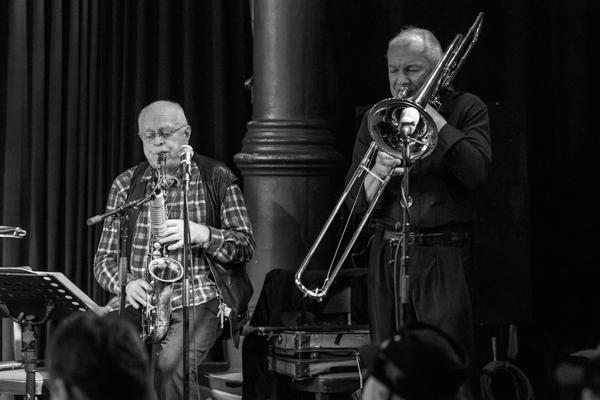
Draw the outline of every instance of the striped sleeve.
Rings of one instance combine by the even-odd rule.
[[[93,268],[95,278],[102,287],[112,293],[118,294],[120,289],[118,279],[118,267],[117,262],[119,254],[119,237],[120,223],[118,215],[114,215],[113,218],[108,218],[104,220],[103,228],[97,251],[95,255]],[[112,211],[121,205],[126,201],[133,169],[132,168],[119,175],[113,182],[109,192],[106,209],[106,212]],[[127,281],[135,279],[132,275],[128,273]]]

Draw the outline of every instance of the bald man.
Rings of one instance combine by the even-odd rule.
[[[243,286],[231,283],[242,278],[242,284],[249,284],[242,265],[252,258],[254,247],[252,229],[237,178],[225,165],[207,157],[195,155],[191,163],[188,196],[191,254],[191,275],[189,303],[190,311],[190,394],[197,399],[196,365],[200,364],[221,333],[227,317],[235,337],[234,322],[242,323],[247,310],[238,308],[228,300],[229,283],[236,290]],[[183,208],[184,202],[181,180],[179,150],[189,142],[192,130],[180,105],[169,101],[156,101],[140,111],[138,121],[138,135],[142,144],[146,161],[123,172],[114,180],[109,192],[106,210],[111,211],[129,201],[142,198],[153,192],[160,176],[164,178],[161,191],[164,197],[166,220],[164,234],[157,238],[151,232],[150,207],[148,203],[137,209],[128,209],[128,247],[125,252],[129,259],[126,287],[127,313],[140,323],[140,314],[153,290],[147,271],[147,265],[152,258],[151,249],[160,248],[164,257],[172,258],[183,264]],[[159,399],[183,399],[182,313],[182,280],[172,283],[173,290],[167,305],[171,310],[166,336],[158,340],[155,383]],[[94,262],[95,277],[102,287],[115,295],[107,305],[110,310],[118,310],[120,295],[117,261],[119,254],[120,222],[106,219]],[[231,267],[233,271],[225,282],[217,280],[224,268],[215,269],[215,265]],[[164,160],[164,169],[159,160]]]
[[[356,201],[358,211],[364,211],[373,198],[384,177],[392,171],[393,175],[372,216],[376,227],[369,254],[369,305],[371,329],[374,341],[380,342],[394,335],[404,322],[420,321],[438,326],[469,349],[473,349],[473,321],[470,290],[468,284],[470,235],[471,226],[476,219],[473,196],[477,188],[486,181],[488,168],[491,161],[490,130],[487,107],[476,95],[450,89],[441,91],[439,110],[427,104],[426,110],[432,118],[439,133],[437,147],[429,156],[415,162],[410,171],[410,194],[412,205],[409,209],[410,221],[410,243],[408,268],[410,293],[408,316],[405,321],[400,319],[399,306],[399,277],[403,215],[401,186],[404,170],[400,166],[402,161],[380,150],[362,186],[356,188],[348,200],[349,206]],[[388,43],[387,60],[389,86],[392,98],[404,93],[409,98],[415,95],[442,56],[441,45],[429,30],[411,27],[400,32]],[[354,173],[371,142],[365,114],[355,142],[353,159],[348,178]]]

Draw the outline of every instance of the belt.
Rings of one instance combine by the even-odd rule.
[[[423,246],[439,245],[456,246],[464,246],[470,244],[470,235],[468,232],[460,231],[445,231],[447,232],[431,233],[424,233],[410,232],[408,235],[408,245]],[[385,229],[383,232],[383,239],[391,242],[391,244],[395,245],[403,241],[403,233],[400,231],[389,230]]]

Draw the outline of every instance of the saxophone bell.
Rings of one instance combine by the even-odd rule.
[[[158,343],[165,337],[170,325],[171,305],[170,303],[173,290],[173,283],[181,279],[184,271],[182,264],[173,258],[165,257],[159,257],[154,259],[149,263],[147,272],[150,278],[150,282],[153,287],[153,291],[149,293],[146,300],[147,302],[142,314],[142,340],[147,343]]]

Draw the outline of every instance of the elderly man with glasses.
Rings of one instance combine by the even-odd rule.
[[[243,265],[252,257],[254,246],[252,229],[236,177],[225,165],[207,157],[195,155],[191,161],[188,195],[191,270],[190,291],[188,298],[190,336],[190,393],[194,399],[198,394],[195,370],[222,332],[227,316],[232,336],[236,336],[235,328],[241,324],[246,311],[229,302],[228,294],[245,286],[245,293],[234,293],[233,298],[248,297],[251,290]],[[154,190],[160,174],[166,219],[160,237],[154,237],[151,213],[153,205],[147,203],[136,209],[128,209],[128,236],[126,254],[129,258],[125,292],[127,301],[126,314],[140,322],[140,310],[146,307],[148,296],[154,290],[148,278],[147,267],[157,241],[164,251],[165,256],[183,263],[183,219],[184,196],[179,172],[180,162],[179,151],[189,140],[192,130],[180,105],[169,101],[157,101],[144,108],[138,118],[139,134],[147,161],[126,170],[114,180],[108,196],[107,211],[114,210],[128,201],[143,198]],[[173,283],[170,303],[171,313],[167,333],[154,347],[156,370],[155,385],[159,399],[183,399],[183,345],[182,280]],[[119,303],[120,289],[118,274],[119,241],[122,230],[117,222],[106,220],[94,262],[95,277],[103,288],[116,295],[108,304],[109,309],[116,311]],[[234,271],[224,280],[218,279],[221,271]]]

